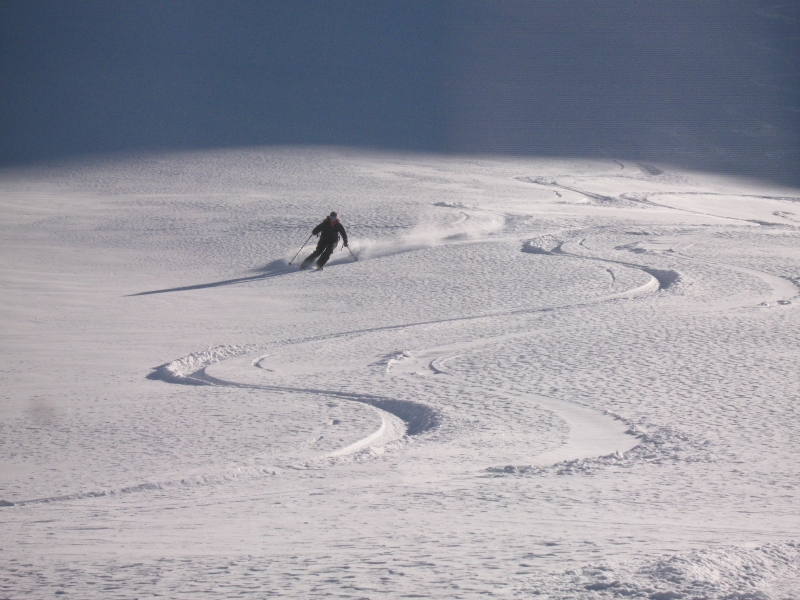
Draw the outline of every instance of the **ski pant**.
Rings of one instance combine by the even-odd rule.
[[[306,267],[317,257],[319,257],[316,263],[319,268],[323,267],[329,259],[332,253],[338,244],[338,240],[328,241],[330,240],[320,240],[317,245],[316,249],[302,262],[302,267]]]

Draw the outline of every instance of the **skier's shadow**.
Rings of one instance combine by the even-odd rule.
[[[283,260],[275,260],[265,266],[254,270],[258,274],[250,276],[194,285],[156,290],[148,291],[127,295],[126,297],[140,296],[165,293],[187,291],[233,285],[260,280],[296,272],[297,268],[289,265]]]

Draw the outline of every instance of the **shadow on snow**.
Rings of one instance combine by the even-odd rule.
[[[147,295],[195,290],[240,284],[269,278],[296,272],[299,271],[297,267],[287,264],[285,260],[279,259],[272,262],[262,267],[253,270],[259,274],[250,276],[200,284],[171,288],[148,291],[127,295],[126,297],[142,296]]]

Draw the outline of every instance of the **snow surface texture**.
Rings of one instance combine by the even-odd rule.
[[[358,153],[323,149],[250,150],[140,157],[0,173],[3,377],[0,459],[0,597],[395,597],[676,598],[800,599],[800,465],[800,335],[800,190],[625,161],[483,159]],[[332,209],[342,215],[355,257],[339,249],[323,272],[299,272],[295,265],[312,250],[314,239],[289,263],[315,224]]]

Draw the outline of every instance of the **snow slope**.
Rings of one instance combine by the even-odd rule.
[[[800,370],[800,190],[626,161],[446,157],[285,148],[130,157],[0,172],[3,384],[0,427],[0,519],[4,550],[0,559],[0,597],[337,597],[740,598],[799,598]],[[339,249],[323,272],[300,272],[288,264],[315,224],[332,209],[341,213],[357,260]]]

